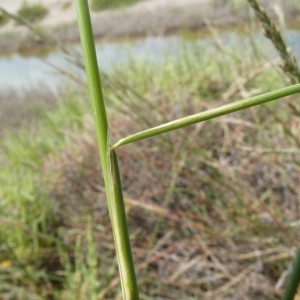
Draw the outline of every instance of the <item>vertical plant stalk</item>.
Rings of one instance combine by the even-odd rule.
[[[297,292],[297,288],[300,282],[300,250],[298,250],[296,254],[295,260],[293,266],[292,273],[283,297],[283,300],[293,300]]]
[[[134,300],[139,298],[129,237],[124,202],[122,194],[117,158],[115,151],[109,149],[109,132],[106,111],[102,91],[94,41],[90,15],[87,0],[76,0],[77,14],[78,23],[87,79],[87,80],[95,126],[100,159],[105,185],[109,212],[112,225],[114,239],[120,274],[123,298],[127,300]]]

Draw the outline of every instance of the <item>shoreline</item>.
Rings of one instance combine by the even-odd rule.
[[[154,35],[165,35],[183,30],[200,31],[207,28],[206,21],[207,19],[213,26],[227,28],[238,25],[239,26],[253,18],[253,14],[246,5],[238,9],[229,5],[227,1],[222,1],[217,4],[212,0],[189,0],[183,4],[182,1],[168,0],[160,2],[153,0],[148,0],[126,8],[118,10],[110,10],[91,14],[93,25],[95,39],[102,41],[121,38],[130,38]],[[76,20],[74,15],[74,21],[67,23],[54,26],[48,28],[41,24],[35,27],[41,32],[41,35],[48,36],[49,38],[41,38],[26,28],[18,28],[9,32],[2,32],[0,42],[1,55],[34,51],[38,51],[44,49],[55,46],[54,40],[64,44],[71,44],[79,41],[79,35]],[[283,12],[286,18],[291,19],[299,19],[299,14],[294,10],[287,7],[283,7]],[[275,11],[267,1],[263,1],[266,9],[275,20],[278,20],[278,16]]]

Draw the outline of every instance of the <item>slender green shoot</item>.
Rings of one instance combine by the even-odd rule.
[[[129,238],[125,209],[122,195],[117,162],[117,158],[115,152],[111,152],[109,146],[109,132],[106,112],[104,102],[96,54],[91,22],[87,0],[76,0],[78,23],[87,77],[88,87],[91,100],[91,104],[94,117],[99,153],[106,190],[109,211],[113,232],[120,274],[123,296],[124,299],[138,299],[138,292]]]
[[[234,112],[242,110],[247,108],[265,103],[290,95],[295,94],[300,92],[300,84],[296,84],[288,87],[283,88],[266,93],[246,99],[237,101],[232,103],[228,104],[196,114],[182,118],[148,129],[139,132],[128,136],[120,140],[111,147],[115,148],[131,143],[144,139],[158,135],[181,128],[185,127],[189,125],[201,122]]]
[[[297,288],[300,282],[300,250],[298,250],[296,254],[295,260],[293,266],[292,273],[286,289],[283,298],[283,300],[293,300],[297,292]]]
[[[120,271],[125,276],[121,276],[121,280],[122,286],[126,288],[123,292],[124,299],[138,299],[138,290],[135,278],[135,274],[134,265],[132,257],[131,248],[129,238],[129,234],[125,212],[125,208],[122,190],[122,186],[120,176],[117,157],[116,153],[113,149],[110,153],[111,168],[111,172],[113,180],[113,195],[115,200],[114,203],[114,213],[115,211],[114,220],[114,225],[119,229],[114,232],[116,241],[121,240],[123,241],[118,244],[119,248],[117,252],[118,259]],[[118,234],[128,237],[128,238],[124,238],[116,236]]]

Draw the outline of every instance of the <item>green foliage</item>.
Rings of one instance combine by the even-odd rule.
[[[48,8],[43,5],[38,3],[34,4],[29,4],[25,1],[26,2],[23,2],[21,6],[17,12],[17,15],[22,18],[29,22],[33,23],[42,20],[48,13]]]
[[[0,292],[1,296],[8,294],[13,298],[18,298],[17,294],[23,298],[36,299],[37,295],[43,293],[43,288],[50,280],[59,281],[53,273],[40,270],[42,265],[46,268],[52,264],[59,266],[53,255],[54,261],[42,249],[52,249],[56,242],[56,236],[48,233],[58,220],[49,199],[46,195],[47,187],[42,177],[44,159],[47,155],[56,153],[67,140],[62,131],[66,128],[77,130],[81,127],[83,107],[78,98],[72,95],[69,99],[62,99],[55,110],[41,115],[40,120],[35,123],[35,129],[28,129],[21,130],[15,135],[9,135],[2,139],[0,147],[1,170],[0,175],[0,197],[1,215],[0,240],[1,245],[0,258],[1,264],[4,260],[9,267],[4,273],[0,267],[1,283]],[[20,289],[13,285],[17,281]]]
[[[71,259],[67,249],[60,249],[60,256],[63,262],[66,274],[65,279],[65,285],[62,297],[58,299],[97,299],[98,292],[101,287],[98,269],[99,269],[97,247],[96,243],[93,240],[93,229],[91,225],[91,220],[88,219],[86,230],[76,236],[76,240],[74,246],[74,263]]]
[[[98,11],[106,9],[117,8],[123,7],[137,2],[142,0],[92,0],[91,5],[91,9],[94,11]]]
[[[9,20],[8,16],[1,12],[0,13],[0,26],[3,26],[7,24]]]

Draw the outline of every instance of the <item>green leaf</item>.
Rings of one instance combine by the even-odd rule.
[[[260,95],[256,96],[243,100],[238,101],[202,112],[189,116],[166,123],[143,131],[130,135],[127,137],[120,140],[112,146],[113,149],[127,144],[158,135],[181,128],[185,127],[189,125],[205,121],[211,119],[234,112],[242,110],[247,108],[265,103],[290,95],[300,92],[300,84],[296,84],[288,87],[283,88]]]

